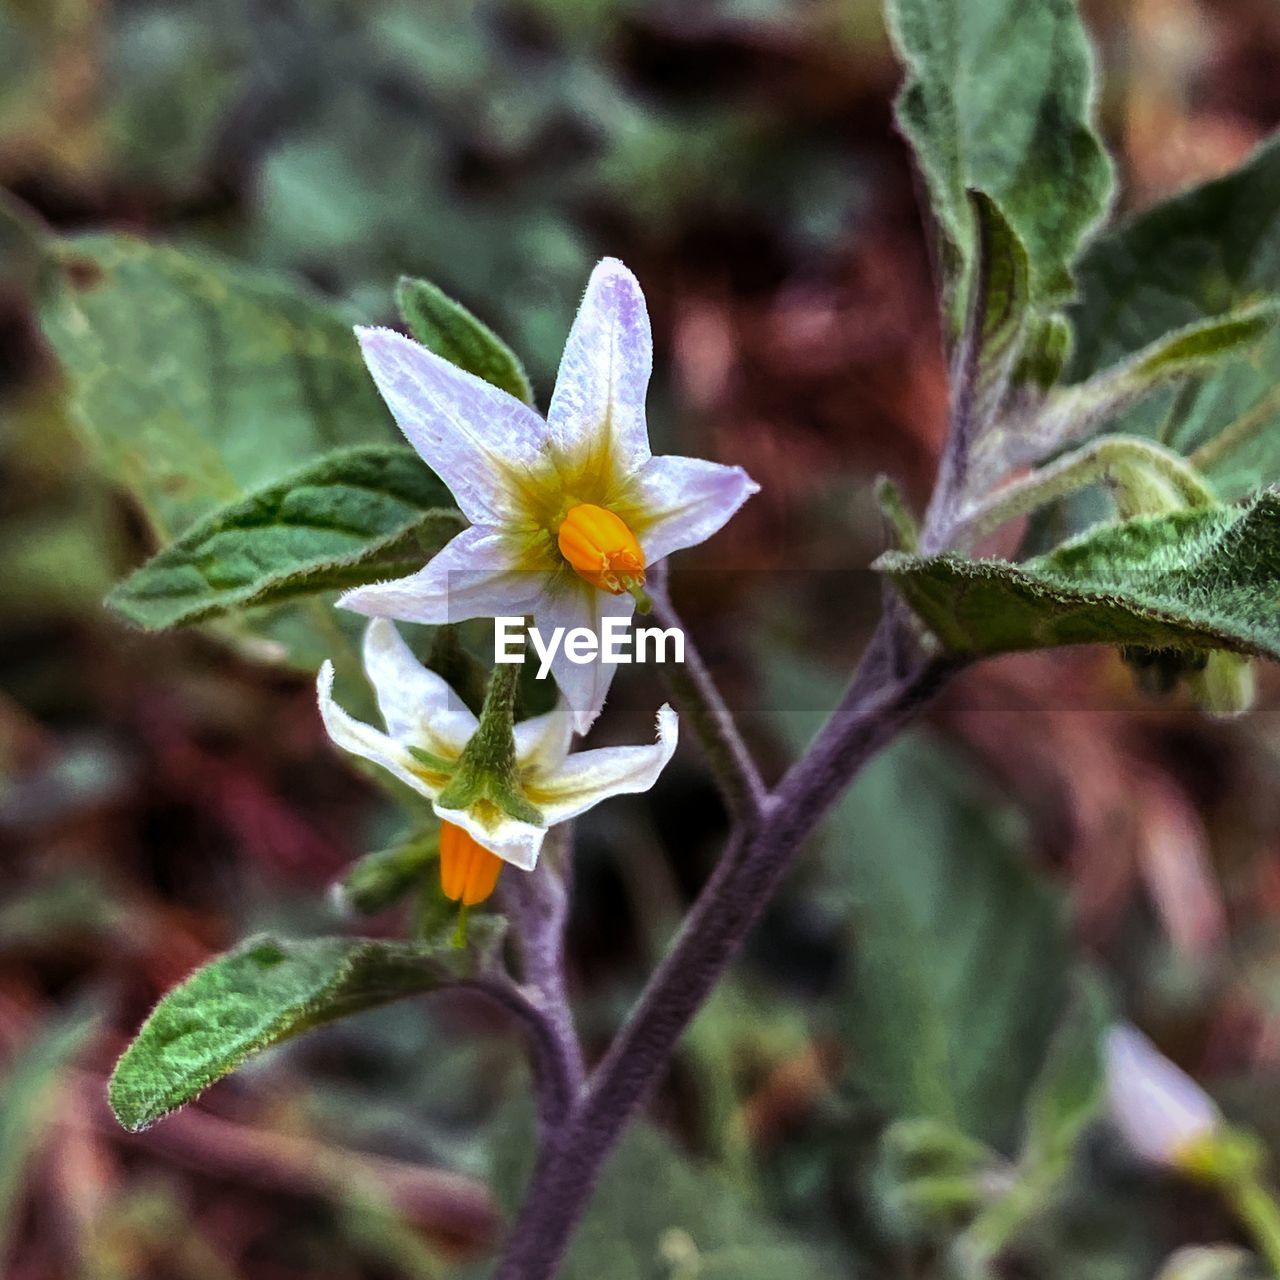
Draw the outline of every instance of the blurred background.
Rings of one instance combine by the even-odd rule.
[[[876,617],[876,588],[857,574],[882,547],[870,481],[889,471],[919,504],[927,494],[947,399],[925,247],[907,154],[890,123],[897,74],[873,0],[0,0],[0,188],[60,233],[111,228],[298,278],[368,320],[391,324],[396,275],[423,274],[471,307],[522,353],[544,406],[565,334],[593,261],[622,256],[646,287],[659,357],[650,411],[656,448],[743,463],[765,489],[717,541],[686,558],[685,616],[773,775],[814,729]],[[255,929],[301,934],[341,928],[326,891],[351,859],[387,840],[398,817],[324,740],[309,675],[240,635],[130,632],[100,605],[106,590],[151,549],[147,525],[75,431],[62,377],[33,317],[39,274],[7,215],[0,233],[0,1268],[5,1280],[339,1280],[460,1275],[482,1265],[508,1214],[528,1145],[521,1041],[491,1010],[454,996],[397,1005],[314,1034],[265,1057],[150,1133],[128,1138],[105,1110],[103,1076],[155,999],[194,967]],[[647,1127],[620,1154],[566,1274],[576,1277],[928,1276],[949,1225],[913,1211],[885,1145],[886,1123],[918,1109],[902,1083],[928,1035],[953,1037],[948,1103],[968,1134],[1010,1156],[1044,1047],[1079,985],[1095,985],[1213,1091],[1231,1116],[1280,1138],[1280,704],[1271,678],[1253,715],[1229,725],[1138,697],[1114,654],[1075,652],[1011,657],[965,675],[917,729],[874,765],[793,875],[740,966],[693,1028]],[[1122,173],[1122,211],[1231,169],[1280,122],[1280,11],[1272,0],[1097,0],[1084,6],[1105,72],[1101,121]],[[590,1052],[600,1052],[716,855],[725,820],[694,747],[688,744],[650,796],[613,802],[580,823],[570,954],[576,1007]],[[1233,1238],[1211,1198],[1135,1170],[1102,1129],[1008,1255],[1011,1276],[1148,1276],[1176,1245]],[[646,734],[661,685],[642,670],[620,677],[602,734]],[[885,1009],[906,1010],[905,1031],[880,1044],[867,1031]],[[363,927],[390,934],[404,927],[394,912]]]

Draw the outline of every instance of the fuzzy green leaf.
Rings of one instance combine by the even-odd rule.
[[[975,253],[975,236],[965,191],[971,187],[986,192],[997,201],[1029,254],[1032,294],[1038,303],[1061,297],[1071,292],[1071,266],[1083,239],[1107,209],[1112,180],[1111,167],[1091,122],[1094,78],[1091,52],[1074,0],[984,0],[889,0],[890,29],[907,73],[897,104],[898,123],[915,150],[945,243],[952,284],[963,276]]]
[[[1227,313],[1262,296],[1280,294],[1280,139],[1261,148],[1245,166],[1221,179],[1183,193],[1116,227],[1091,245],[1079,265],[1080,301],[1071,313],[1077,330],[1077,348],[1071,371],[1072,380],[1084,380],[1118,363],[1169,332]],[[1280,331],[1273,331],[1250,356],[1204,372],[1199,385],[1176,397],[1169,391],[1131,409],[1114,429],[1152,435],[1194,458],[1224,496],[1237,497],[1280,478]]]
[[[132,623],[151,629],[188,624],[223,615],[230,610],[412,573],[424,564],[464,523],[443,483],[408,448],[376,445],[336,451],[281,481],[227,506],[202,519],[117,586],[106,602]]]
[[[127,1129],[138,1132],[187,1102],[253,1055],[305,1031],[374,1006],[429,991],[471,976],[499,920],[485,917],[472,921],[472,932],[479,935],[468,949],[354,938],[321,938],[294,942],[261,935],[207,964],[161,1000],[117,1065],[109,1085],[109,1101],[118,1120]]]
[[[977,656],[1073,644],[1103,643],[1185,651],[1223,650],[1280,659],[1280,494],[1269,490],[1244,506],[1200,508],[1099,527],[1043,556],[1020,565],[994,560],[968,560],[949,553],[925,559],[893,551],[881,557],[876,566],[890,575],[919,615],[949,649]]]
[[[397,442],[398,435],[364,367],[346,315],[291,283],[207,256],[197,256],[123,236],[91,235],[56,243],[50,250],[41,323],[67,377],[79,418],[106,475],[134,495],[162,543],[214,510],[278,480],[318,456],[348,444]]]
[[[520,359],[487,325],[429,281],[402,276],[397,286],[396,299],[402,318],[415,338],[441,357],[528,404],[533,400],[532,389]]]
[[[977,235],[975,283],[972,320],[974,348],[972,372],[975,422],[988,424],[999,408],[1021,349],[1030,313],[1029,263],[1025,247],[995,201],[981,191],[968,192]]]

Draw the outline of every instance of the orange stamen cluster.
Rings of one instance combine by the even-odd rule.
[[[492,894],[503,864],[502,859],[479,844],[468,832],[450,822],[442,822],[440,836],[440,863],[442,888],[446,897],[469,907],[481,903]]]
[[[558,544],[561,554],[578,575],[595,587],[615,595],[641,589],[645,580],[645,558],[637,539],[625,522],[612,511],[592,504],[579,504],[570,509],[559,527]]]

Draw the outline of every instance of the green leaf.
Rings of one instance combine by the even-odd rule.
[[[211,961],[163,997],[115,1068],[109,1086],[109,1101],[118,1120],[127,1130],[140,1131],[191,1099],[253,1055],[305,1031],[389,1001],[434,990],[472,975],[501,924],[497,917],[481,917],[471,922],[476,944],[467,949],[356,938],[324,938],[296,941],[260,936]]]
[[[1041,304],[1071,293],[1071,266],[1083,239],[1107,209],[1112,181],[1111,166],[1091,123],[1095,81],[1091,52],[1074,0],[985,0],[889,0],[888,17],[895,44],[907,70],[897,105],[897,120],[916,152],[942,235],[953,287],[974,261],[975,235],[966,197],[967,188],[982,190],[998,203],[1029,255],[1032,297]],[[958,328],[954,287],[948,312]]]
[[[1074,644],[1104,643],[1184,651],[1225,650],[1280,660],[1280,494],[1269,490],[1244,506],[1200,508],[1101,526],[1039,558],[1018,565],[996,560],[968,560],[949,553],[924,559],[893,551],[882,556],[875,566],[891,576],[911,605],[947,648],[960,652],[981,655]]]
[[[1024,832],[1014,813],[1001,807],[957,757],[921,735],[908,735],[871,763],[836,812],[828,845],[833,887],[849,896],[853,968],[841,1019],[856,1081],[895,1118],[932,1118],[987,1143],[1006,1145],[1012,1140],[1022,1108],[1065,1000],[1069,953],[1063,900],[1035,877],[1023,854]]]
[[[514,352],[483,322],[429,281],[402,276],[397,286],[396,299],[401,315],[415,338],[441,357],[528,404],[533,402],[532,389],[522,364]]]
[[[1021,349],[1030,313],[1029,266],[1026,249],[994,200],[981,191],[968,192],[977,234],[976,262],[969,328],[976,346],[973,353],[972,386],[975,422],[980,426],[990,422],[1000,407]]]
[[[134,496],[163,544],[212,511],[280,479],[326,452],[355,443],[394,443],[399,437],[367,374],[346,315],[293,284],[222,261],[123,236],[91,235],[58,242],[50,250],[40,322],[69,382],[78,416],[106,475]]]
[[[132,623],[151,629],[188,624],[227,614],[230,610],[416,572],[464,523],[447,488],[411,450],[403,447],[374,445],[335,452],[281,480],[203,518],[116,587],[106,602]]]
[[[1225,314],[1261,296],[1280,294],[1280,140],[1272,140],[1236,172],[1177,196],[1114,228],[1091,245],[1079,264],[1080,298],[1072,313],[1079,341],[1070,376],[1080,381],[1114,365],[1171,331]],[[1208,372],[1199,387],[1175,402],[1170,392],[1132,409],[1115,429],[1156,436],[1183,453],[1202,452],[1195,460],[1225,496],[1239,496],[1280,477],[1280,433],[1273,429],[1280,412],[1280,333],[1273,331],[1248,362],[1240,361]]]

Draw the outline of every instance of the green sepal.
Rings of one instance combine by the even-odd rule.
[[[439,773],[450,774],[457,768],[458,762],[433,753],[413,745],[408,745],[407,749],[412,758],[426,767],[433,772]]]
[[[342,902],[361,914],[375,914],[388,908],[404,898],[416,887],[430,880],[429,872],[439,856],[439,828],[436,823],[429,828],[418,829],[403,840],[387,848],[369,853],[357,861],[335,887]]]
[[[528,404],[533,402],[532,390],[521,361],[502,339],[467,309],[426,280],[401,276],[396,289],[396,301],[404,322],[417,340],[444,359]]]
[[[495,666],[477,728],[458,761],[452,778],[436,800],[440,808],[465,810],[488,805],[515,820],[535,825],[543,825],[543,814],[524,795],[519,782],[514,733],[514,712],[522,667],[521,662]]]

